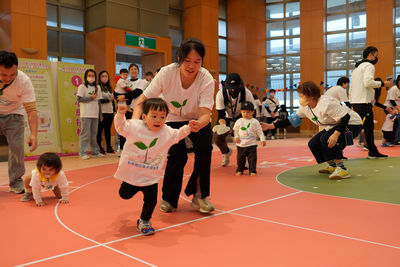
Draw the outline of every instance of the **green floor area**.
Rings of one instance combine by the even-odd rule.
[[[391,157],[386,159],[377,159],[371,160],[364,158],[347,160],[344,162],[352,177],[348,179],[336,180],[330,180],[327,174],[321,174],[317,171],[327,165],[313,165],[292,169],[280,174],[277,179],[282,184],[299,190],[329,195],[384,202],[396,204],[400,204],[400,157]]]

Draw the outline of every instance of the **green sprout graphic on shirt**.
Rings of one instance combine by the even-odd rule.
[[[179,108],[180,108],[180,116],[182,116],[182,108],[186,105],[187,101],[187,99],[185,99],[181,105],[179,102],[175,101],[171,101],[171,103],[174,107]]]
[[[142,142],[136,142],[134,143],[138,148],[142,150],[146,150],[145,158],[144,162],[145,164],[147,163],[148,151],[149,149],[155,145],[158,139],[159,138],[155,138],[150,144],[148,147]]]
[[[250,123],[246,126],[248,127],[241,127],[240,129],[244,131],[245,131],[250,127]]]

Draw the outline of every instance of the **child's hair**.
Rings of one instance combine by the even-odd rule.
[[[93,69],[87,69],[84,74],[84,83],[86,87],[90,84],[89,83],[87,79],[89,73],[91,72],[95,73],[94,74],[95,79],[94,84],[97,84],[97,80],[96,73]]]
[[[3,66],[8,69],[12,67],[14,65],[18,66],[18,59],[15,53],[14,52],[10,52],[3,50],[1,51],[0,52],[0,66]]]
[[[147,72],[146,72],[145,76],[150,76],[148,75],[154,76],[153,72],[149,71]]]
[[[276,90],[275,89],[271,89],[270,88],[269,93],[276,93]]]
[[[126,73],[129,74],[128,70],[124,68],[119,70],[121,71],[119,72],[121,76],[122,73]]]
[[[156,110],[165,111],[167,115],[169,111],[167,103],[162,99],[160,98],[148,98],[150,99],[146,99],[143,103],[143,113],[147,115],[150,110]]]
[[[321,92],[319,88],[314,82],[310,81],[305,81],[307,82],[304,82],[299,85],[297,90],[299,94],[301,94],[305,96],[312,97],[316,99],[319,99],[321,95]]]
[[[281,111],[286,111],[286,105],[281,105],[280,108]]]
[[[246,101],[242,103],[241,106],[241,110],[243,110],[254,111],[255,109],[253,103]]]
[[[43,154],[42,154],[39,158],[36,165],[38,170],[40,171],[40,168],[43,166],[51,167],[55,169],[57,174],[59,172],[60,172],[62,168],[62,164],[61,160],[57,154],[52,152],[47,152]]]
[[[337,82],[337,85],[342,86],[342,85],[350,82],[349,78],[344,76],[342,77],[340,77]]]

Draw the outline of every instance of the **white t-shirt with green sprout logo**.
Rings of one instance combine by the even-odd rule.
[[[260,124],[259,121],[254,118],[253,118],[249,120],[244,118],[241,118],[236,121],[234,126],[233,128],[234,132],[234,136],[240,138],[240,143],[236,146],[242,147],[246,147],[253,146],[257,144],[257,136],[259,137],[261,141],[265,141],[265,137]]]
[[[146,186],[154,184],[162,177],[162,173],[168,153],[169,148],[190,134],[190,127],[186,125],[178,129],[174,129],[165,124],[157,133],[149,130],[143,121],[135,119],[126,120],[125,116],[118,113],[114,118],[114,124],[118,133],[126,138],[126,141],[120,158],[119,165],[114,177],[132,185],[139,186]]]
[[[180,76],[180,68],[175,62],[162,68],[143,93],[146,98],[159,97],[162,93],[162,98],[168,103],[169,113],[167,119],[168,122],[187,121],[194,119],[198,119],[200,114],[200,107],[204,107],[212,110],[214,103],[214,80],[210,73],[206,69],[201,67],[193,83],[189,88],[185,89],[182,86]]]

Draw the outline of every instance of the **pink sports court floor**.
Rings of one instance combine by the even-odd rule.
[[[140,214],[142,203],[141,192],[129,201],[119,198],[118,191],[120,182],[112,177],[119,161],[115,155],[83,161],[73,157],[63,157],[64,169],[70,182],[70,204],[59,204],[50,191],[43,194],[46,206],[37,208],[34,202],[20,202],[20,195],[7,192],[7,163],[1,163],[0,209],[1,219],[0,266],[235,266],[400,266],[400,193],[400,147],[379,148],[381,152],[390,155],[390,159],[366,160],[367,152],[355,146],[346,148],[345,155],[350,159],[344,162],[352,175],[351,179],[329,180],[327,175],[320,174],[311,153],[308,149],[306,138],[293,138],[267,141],[267,146],[258,148],[258,176],[235,176],[236,152],[232,154],[229,166],[221,167],[221,153],[214,148],[211,175],[211,201],[216,207],[215,211],[207,215],[201,214],[190,206],[190,200],[182,193],[178,209],[172,213],[162,213],[157,205],[151,221],[156,230],[153,236],[142,236],[136,230],[136,221]],[[184,187],[193,167],[193,154],[190,154],[185,170]],[[36,162],[30,160],[26,165],[27,170],[31,170]],[[161,179],[158,199],[161,200]]]

